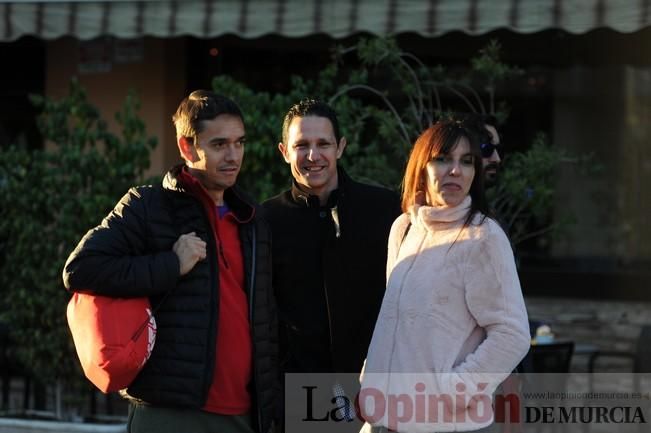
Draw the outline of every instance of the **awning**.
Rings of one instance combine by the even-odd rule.
[[[52,39],[68,35],[87,40],[104,34],[124,38],[135,38],[143,36],[169,37],[187,35],[203,38],[210,38],[226,34],[235,34],[245,38],[252,38],[270,34],[297,37],[320,33],[339,38],[359,32],[367,32],[380,35],[413,32],[427,37],[436,36],[455,30],[477,35],[498,29],[508,29],[522,33],[531,33],[555,27],[573,33],[582,33],[598,28],[608,28],[621,32],[634,32],[651,25],[651,0],[178,0],[120,1],[21,1],[5,2],[0,0],[0,41],[11,41],[26,35]]]

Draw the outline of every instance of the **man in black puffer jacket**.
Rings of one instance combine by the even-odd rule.
[[[88,232],[68,259],[63,274],[66,289],[116,297],[149,297],[156,311],[157,336],[151,357],[133,382],[123,393],[132,400],[129,417],[129,432],[189,432],[266,433],[273,430],[273,410],[277,393],[277,324],[271,284],[271,251],[270,232],[255,206],[235,185],[243,157],[244,129],[242,114],[234,101],[208,91],[195,91],[182,101],[174,117],[178,146],[185,164],[174,167],[165,177],[161,186],[132,187],[100,225]]]

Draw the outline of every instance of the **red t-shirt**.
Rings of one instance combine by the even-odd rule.
[[[250,331],[249,312],[245,286],[242,253],[237,219],[233,213],[228,210],[221,218],[219,209],[198,181],[183,169],[181,176],[183,182],[193,195],[199,197],[212,218],[212,226],[217,244],[217,257],[219,265],[219,306],[216,342],[216,355],[213,378],[203,410],[226,415],[237,415],[249,412],[251,404],[251,398],[248,388],[252,374],[252,343]]]

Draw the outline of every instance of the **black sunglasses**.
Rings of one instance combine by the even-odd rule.
[[[500,148],[499,145],[496,145],[490,142],[485,142],[480,144],[481,157],[486,158],[490,158],[495,150],[499,152]]]

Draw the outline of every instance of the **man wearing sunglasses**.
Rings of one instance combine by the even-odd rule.
[[[501,161],[499,153],[500,149],[500,137],[496,129],[497,123],[497,119],[492,115],[480,115],[479,118],[487,132],[488,132],[487,137],[482,138],[480,146],[482,155],[485,178],[485,186],[489,187],[494,185],[497,179]]]

